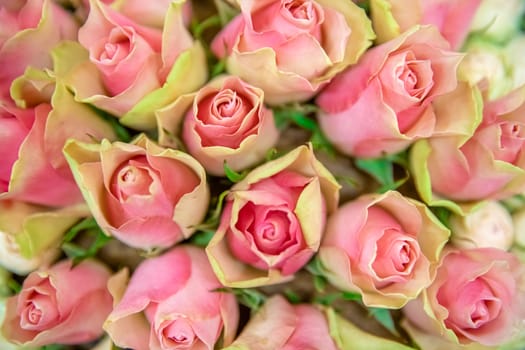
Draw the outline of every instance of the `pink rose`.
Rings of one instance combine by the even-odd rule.
[[[329,282],[343,290],[361,293],[365,305],[392,308],[399,308],[415,297],[433,281],[441,250],[447,241],[450,233],[431,213],[424,204],[404,197],[399,193],[391,191],[383,194],[364,195],[343,205],[329,218],[324,238],[319,251],[319,257]]]
[[[114,142],[113,144],[104,139],[101,144],[89,144],[72,141],[65,145],[64,150],[76,180],[93,215],[101,229],[130,246],[145,249],[166,248],[190,236],[195,230],[195,225],[199,224],[205,216],[209,202],[209,193],[204,169],[194,158],[180,151],[162,148],[141,135],[131,143]]]
[[[23,83],[27,77],[23,75],[13,83],[13,96],[20,96],[16,103],[28,105],[24,110],[9,103],[0,104],[0,127],[2,137],[0,137],[0,199],[15,199],[48,206],[63,206],[82,202],[82,197],[62,152],[62,148],[69,137],[82,141],[91,141],[97,138],[116,138],[113,129],[89,107],[77,103],[63,85],[51,86],[52,98],[50,102],[39,103],[47,98],[47,93],[40,95]],[[37,105],[31,105],[35,100]],[[57,110],[54,106],[61,106]]]
[[[222,343],[225,347],[230,344],[235,335],[239,316],[237,303],[233,295],[214,291],[222,286],[216,278],[203,251],[197,247],[187,246],[180,246],[161,256],[145,260],[135,271],[122,297],[117,295],[120,282],[115,280],[112,284],[116,287],[113,292],[116,303],[104,326],[114,343],[120,347],[138,350],[202,349],[213,350],[222,333]]]
[[[234,18],[219,34],[212,43],[212,50],[220,58],[227,58],[227,66],[229,73],[240,77],[247,82],[264,90],[267,103],[274,104],[307,100],[338,73],[350,65],[356,63],[360,56],[368,47],[374,37],[369,20],[363,11],[350,1],[324,0],[293,0],[266,0],[262,1],[240,1],[241,14]]]
[[[525,87],[521,87],[508,94],[496,100],[485,102],[483,109],[483,119],[475,131],[473,136],[467,139],[454,137],[438,137],[416,143],[411,154],[411,165],[417,189],[427,202],[432,200],[433,194],[437,197],[443,197],[458,201],[476,201],[486,199],[502,199],[525,191],[525,154],[523,150],[525,143]],[[468,117],[476,118],[472,114]],[[458,113],[458,119],[462,116]]]
[[[403,310],[408,319],[420,328],[432,334],[440,334],[451,342],[463,344],[476,343],[489,346],[500,345],[510,340],[512,336],[523,330],[525,314],[525,268],[513,254],[494,248],[478,248],[467,250],[450,250],[443,257],[434,281],[417,300],[410,302]]]
[[[468,35],[471,23],[482,0],[466,0],[462,1],[450,0],[372,0],[370,2],[371,16],[374,29],[378,37],[377,41],[381,43],[393,39],[398,36],[403,32],[418,24],[430,24],[436,26],[442,35],[450,44],[452,48],[458,50]]]
[[[77,56],[75,66],[65,79],[67,83],[75,93],[76,98],[80,101],[94,105],[117,116],[122,124],[140,130],[155,129],[154,111],[175,100],[178,96],[195,90],[205,82],[207,74],[205,54],[201,45],[194,41],[183,22],[182,2],[171,2],[165,12],[165,22],[161,28],[144,26],[136,22],[97,0],[93,0],[87,20],[79,31],[79,41],[83,48],[71,42],[62,55]],[[89,56],[85,55],[86,48]]]
[[[277,143],[278,131],[274,123],[272,111],[264,106],[264,94],[261,90],[246,83],[235,76],[218,78],[209,83],[195,94],[185,95],[178,99],[171,105],[157,113],[159,133],[159,143],[168,146],[177,146],[171,135],[177,135],[182,122],[182,138],[189,152],[213,175],[224,175],[224,161],[231,168],[236,171],[242,170],[263,160],[268,150]]]
[[[425,27],[414,27],[392,40],[367,51],[356,66],[352,67],[334,79],[316,100],[321,109],[318,118],[323,131],[331,142],[344,154],[360,157],[379,157],[385,154],[393,154],[406,148],[417,139],[431,136],[440,127],[431,103],[436,97],[452,91],[456,88],[456,69],[461,58],[460,54],[450,51],[448,42],[444,40],[434,27]]]
[[[213,268],[219,279],[224,285],[243,288],[283,282],[292,278],[294,273],[304,266],[318,249],[324,229],[326,216],[335,210],[338,202],[340,187],[330,173],[315,157],[311,148],[300,146],[282,157],[264,164],[253,170],[240,182],[233,186],[226,200],[219,227],[206,250]]]
[[[102,325],[106,317],[111,311],[112,305],[111,296],[106,286],[111,273],[106,267],[94,261],[85,260],[73,268],[71,261],[61,261],[48,269],[33,272],[25,279],[20,293],[8,299],[6,307],[6,315],[2,328],[4,336],[11,342],[26,346],[41,346],[55,343],[66,344],[77,344],[95,340],[103,334]]]
[[[13,80],[24,72],[29,65],[36,68],[48,68],[52,66],[50,50],[62,40],[75,40],[78,28],[73,16],[52,1],[40,0],[28,0],[23,3],[15,1],[3,1],[0,5],[0,100],[9,100],[9,89]]]
[[[311,349],[336,350],[340,349],[331,337],[331,331],[328,326],[328,321],[322,311],[314,306],[305,304],[291,305],[281,295],[276,295],[266,301],[264,305],[250,320],[236,340],[226,350],[262,349],[261,344],[265,350],[288,350]]]

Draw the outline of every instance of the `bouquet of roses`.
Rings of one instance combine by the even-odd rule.
[[[268,350],[465,349],[523,349],[525,345],[525,64],[525,3],[521,0],[185,0],[0,0],[0,349]]]

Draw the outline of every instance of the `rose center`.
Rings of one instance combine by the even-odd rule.
[[[31,324],[35,325],[39,323],[42,317],[42,312],[43,311],[38,308],[32,303],[27,307],[27,319]]]
[[[128,34],[123,29],[119,28],[114,28],[110,33],[108,40],[104,44],[102,52],[100,54],[99,60],[103,63],[108,63],[114,60],[120,61],[129,54],[130,46],[130,39]]]
[[[310,1],[303,1],[293,0],[291,1],[285,2],[284,7],[295,19],[304,20],[311,20],[313,16],[314,18],[315,12],[312,5]]]
[[[153,181],[152,177],[148,169],[143,166],[143,156],[132,160],[122,166],[116,173],[116,180],[112,180],[112,188],[115,195],[120,199],[125,200],[131,196],[138,195],[150,195],[150,186],[152,185]]]
[[[163,328],[162,333],[162,342],[165,348],[169,349],[174,346],[177,348],[182,345],[185,348],[190,345],[195,341],[195,334],[193,330],[189,321],[184,318],[178,318],[170,322]]]

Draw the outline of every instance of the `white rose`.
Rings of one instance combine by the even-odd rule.
[[[512,246],[514,238],[514,228],[512,218],[506,209],[496,201],[489,201],[484,203],[474,211],[464,216],[452,215],[450,219],[451,232],[452,232],[451,240],[452,244],[459,248],[464,249],[490,247],[507,250]]]

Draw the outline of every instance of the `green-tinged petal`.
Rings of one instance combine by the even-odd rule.
[[[49,71],[37,69],[30,66],[25,70],[24,74],[13,81],[10,92],[13,99],[18,107],[23,108],[28,108],[33,107],[41,103],[45,103],[49,102],[54,91],[55,83],[55,79]]]
[[[156,128],[155,111],[164,107],[182,95],[188,93],[195,91],[205,83],[207,78],[207,68],[205,52],[201,44],[197,42],[189,49],[180,54],[173,66],[168,76],[165,84],[159,89],[153,91],[147,95],[128,112],[123,115],[120,121],[123,125],[139,130],[150,130]]]
[[[433,136],[439,136],[454,135],[461,136],[458,142],[462,144],[473,135],[483,118],[483,103],[482,96],[477,86],[462,82],[458,82],[457,88],[450,93],[436,98],[433,103],[434,111],[436,115],[436,124]]]
[[[464,203],[457,203],[439,196],[433,193],[430,176],[428,169],[428,158],[432,150],[427,140],[418,140],[412,147],[410,154],[410,168],[416,188],[422,200],[429,206],[433,206],[444,207],[459,215],[463,215],[476,209],[482,202]]]
[[[402,327],[405,329],[412,339],[421,349],[428,350],[441,350],[445,349],[450,350],[494,350],[498,347],[489,347],[482,345],[474,343],[469,345],[462,345],[453,343],[448,341],[443,337],[424,332],[413,325],[406,319],[401,322]]]
[[[83,204],[68,207],[53,211],[48,211],[38,212],[29,216],[24,220],[22,230],[16,234],[16,240],[19,245],[21,253],[23,256],[29,259],[41,254],[47,250],[58,246],[65,232],[76,222],[80,219],[90,215],[88,208]]]
[[[98,142],[103,139],[115,140],[117,136],[111,125],[95,112],[95,110],[86,105],[75,101],[73,95],[69,92],[64,84],[58,82],[51,102],[53,109],[50,113],[46,123],[45,142],[50,157],[50,161],[53,166],[58,169],[63,167],[67,167],[66,161],[62,154],[62,150],[68,138],[69,139],[74,139],[78,141],[91,143]]]
[[[319,234],[323,232],[326,218],[318,214],[323,206],[323,196],[320,190],[319,178],[314,178],[312,182],[307,185],[302,192],[297,201],[295,212],[299,222],[302,223],[301,228],[306,244],[315,251],[317,251],[322,236]]]
[[[387,41],[399,36],[401,32],[400,27],[395,18],[392,12],[392,5],[386,0],[371,0],[370,3],[371,17],[373,28],[377,36],[376,41],[377,45]]]
[[[330,330],[330,334],[336,343],[339,349],[344,350],[413,350],[415,349],[397,342],[368,333],[362,330],[347,320],[340,316],[331,308],[327,308],[324,310],[328,320]]]

